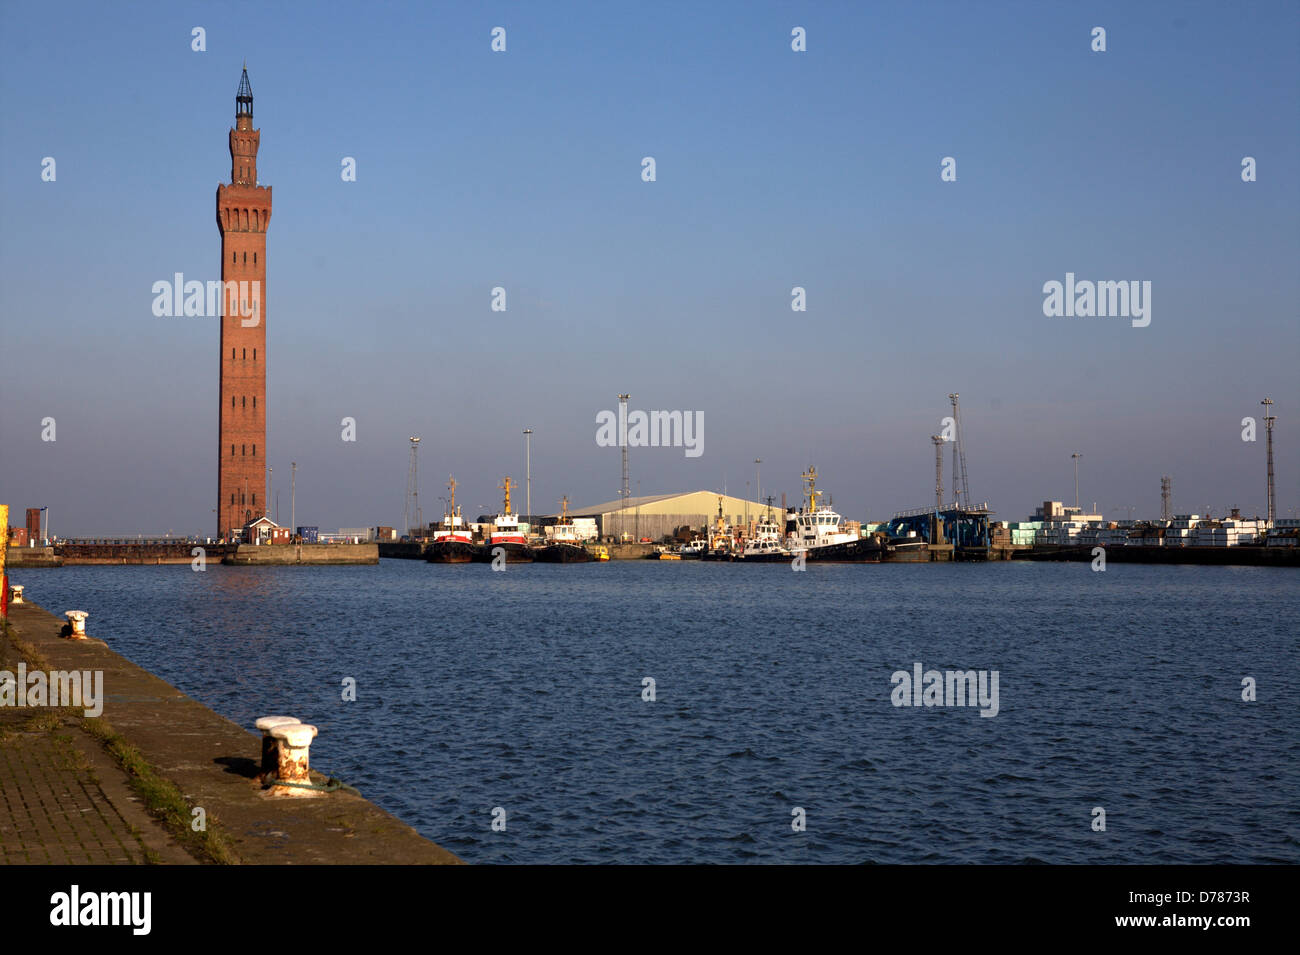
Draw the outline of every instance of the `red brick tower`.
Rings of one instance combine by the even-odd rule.
[[[224,313],[221,317],[220,390],[218,463],[218,535],[228,540],[247,520],[265,515],[267,502],[266,435],[265,235],[271,214],[271,187],[258,185],[256,163],[261,131],[252,129],[253,99],[245,65],[236,97],[236,125],[228,134],[232,162],[231,183],[217,186],[216,219],[222,238],[222,268]]]

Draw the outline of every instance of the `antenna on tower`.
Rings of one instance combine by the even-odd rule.
[[[1172,519],[1171,498],[1171,476],[1161,476],[1161,517],[1162,521],[1169,521]]]

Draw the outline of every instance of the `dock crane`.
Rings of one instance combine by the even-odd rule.
[[[948,395],[951,402],[954,422],[955,438],[953,453],[953,482],[954,496],[958,499],[959,503],[969,507],[971,500],[969,489],[959,406],[959,393],[952,393]]]

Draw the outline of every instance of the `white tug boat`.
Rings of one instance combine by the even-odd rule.
[[[583,545],[583,541],[567,512],[567,495],[562,500],[562,512],[558,524],[545,528],[548,544],[533,551],[536,561],[565,563],[572,562],[586,562],[592,560],[591,556]]]
[[[807,508],[801,510],[795,517],[795,531],[788,541],[787,546],[792,556],[802,555],[808,560],[852,562],[879,562],[883,556],[883,548],[877,540],[842,531],[840,514],[827,505],[818,505],[818,499],[825,493],[816,491],[815,482],[818,474],[813,466],[803,476],[808,502]]]
[[[681,544],[678,549],[678,553],[682,559],[696,559],[701,558],[706,549],[707,543],[704,539],[697,537],[689,542]]]
[[[526,539],[516,515],[511,509],[510,493],[513,485],[508,475],[500,486],[504,491],[504,500],[502,512],[498,514],[493,523],[495,528],[489,535],[484,545],[475,556],[476,560],[487,562],[493,561],[495,551],[500,547],[504,552],[506,563],[531,562],[534,558],[527,545]]]
[[[746,542],[741,555],[742,559],[761,561],[767,560],[776,561],[787,561],[791,559],[791,552],[784,546],[781,530],[772,518],[769,511],[756,525],[754,536]]]
[[[440,563],[463,563],[471,561],[474,553],[474,545],[472,531],[462,518],[460,507],[455,504],[455,489],[457,485],[453,477],[449,477],[450,502],[441,522],[432,531],[432,540],[426,552],[426,561]]]

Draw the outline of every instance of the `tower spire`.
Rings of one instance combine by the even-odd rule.
[[[251,121],[253,114],[253,96],[247,73],[246,61],[245,60],[236,98],[236,117],[247,115]]]

